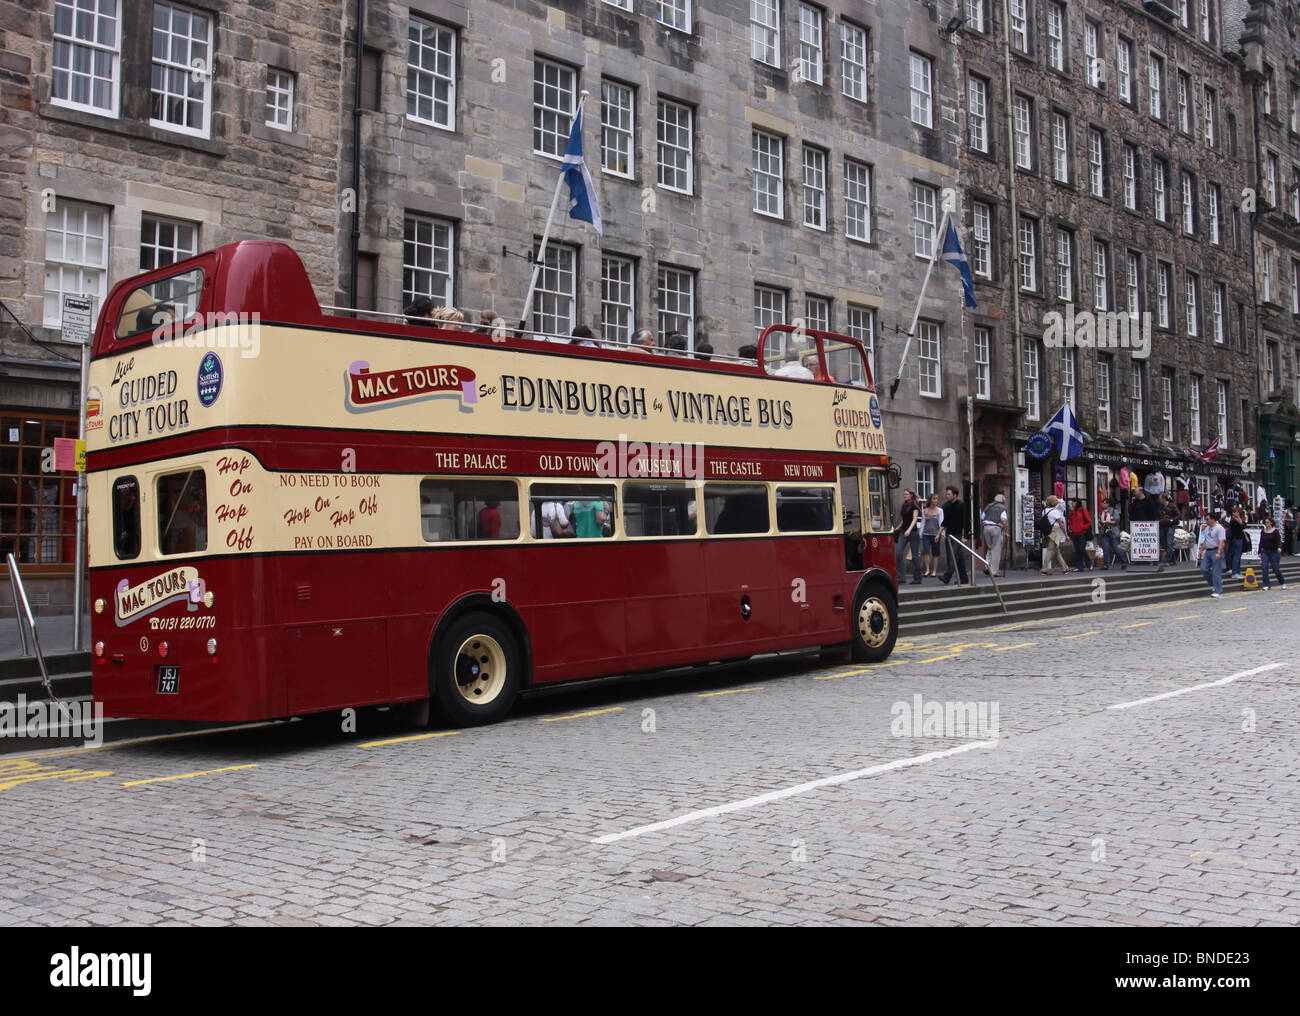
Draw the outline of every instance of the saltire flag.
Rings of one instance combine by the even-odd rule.
[[[1084,450],[1083,433],[1079,427],[1068,402],[1057,413],[1046,426],[1044,430],[1056,446],[1058,451],[1058,458],[1062,461],[1068,460],[1082,454]]]
[[[973,278],[968,259],[962,248],[953,223],[949,219],[942,249],[942,257],[956,268],[960,273],[963,285],[965,306],[973,309],[978,306],[973,289]]]
[[[591,222],[596,230],[603,235],[603,222],[592,177],[584,160],[582,129],[582,110],[580,107],[573,122],[563,161],[564,168],[563,173],[570,191],[570,217]]]

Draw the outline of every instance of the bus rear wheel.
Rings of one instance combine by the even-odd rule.
[[[450,723],[460,726],[479,725],[498,721],[508,713],[518,693],[522,668],[520,652],[514,635],[503,621],[487,613],[471,613],[454,622],[439,642],[432,664],[431,684],[432,698],[441,716]]]
[[[853,659],[857,662],[879,662],[885,659],[892,653],[898,632],[898,618],[896,602],[889,590],[876,582],[864,587],[857,599],[853,617]]]

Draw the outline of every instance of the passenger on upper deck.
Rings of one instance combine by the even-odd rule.
[[[683,358],[688,357],[688,342],[686,336],[679,333],[673,333],[669,335],[667,342],[670,356],[681,357]]]
[[[750,344],[739,346],[738,356],[743,362],[753,366],[757,363],[758,351],[757,345]]]
[[[789,346],[786,351],[786,363],[780,368],[771,372],[774,376],[803,379],[811,379],[815,377],[814,373],[800,362],[799,351],[795,346]]]
[[[571,344],[592,347],[598,346],[594,339],[594,333],[587,325],[579,325],[572,333]]]
[[[649,328],[644,328],[637,331],[634,335],[632,341],[632,345],[636,347],[641,347],[644,351],[651,352],[655,352],[655,340],[653,332]]]
[[[696,358],[705,361],[710,361],[714,352],[712,345],[707,342],[697,344],[695,354]]]
[[[433,300],[425,295],[417,298],[408,305],[403,312],[406,316],[407,323],[413,325],[428,325],[430,316],[435,307]]]

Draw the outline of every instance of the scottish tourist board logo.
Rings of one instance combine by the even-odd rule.
[[[881,428],[882,418],[881,410],[876,395],[871,395],[869,403],[869,410],[873,426],[876,428]]]
[[[223,370],[220,358],[215,352],[208,352],[203,357],[198,370],[197,385],[198,400],[205,407],[210,407],[217,399],[221,391],[223,380]]]
[[[459,365],[435,365],[372,371],[367,361],[355,361],[349,366],[346,378],[347,384],[346,409],[353,414],[435,398],[453,398],[459,400],[461,412],[471,412],[477,403],[476,376],[473,370]]]
[[[1054,446],[1050,436],[1040,431],[1030,437],[1027,444],[1026,449],[1031,458],[1044,458],[1053,451]]]

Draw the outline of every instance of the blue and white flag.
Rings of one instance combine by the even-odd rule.
[[[953,223],[949,219],[942,249],[942,257],[956,268],[961,275],[964,291],[965,306],[973,308],[978,306],[973,289],[973,278],[968,259],[962,248]]]
[[[1058,451],[1058,457],[1062,462],[1082,454],[1084,450],[1083,434],[1068,403],[1055,415],[1043,430],[1051,439]]]
[[[603,234],[603,222],[592,177],[584,160],[582,130],[582,108],[575,115],[563,160],[564,168],[563,172],[570,191],[570,217],[591,222],[598,232]]]

